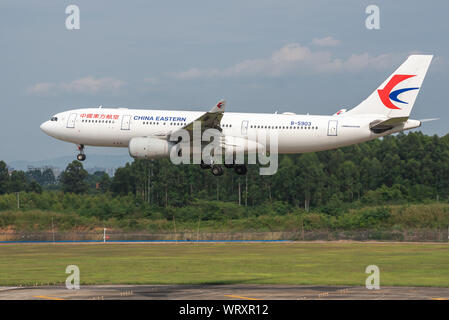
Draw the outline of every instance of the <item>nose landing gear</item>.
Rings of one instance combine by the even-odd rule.
[[[86,158],[86,156],[84,152],[84,145],[82,144],[78,145],[77,146],[80,153],[77,156],[77,160],[80,161],[84,161]]]

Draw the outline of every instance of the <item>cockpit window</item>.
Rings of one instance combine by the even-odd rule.
[[[50,121],[58,121],[58,118],[56,117],[51,117]]]

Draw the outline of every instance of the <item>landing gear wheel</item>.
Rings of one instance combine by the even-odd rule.
[[[215,176],[219,176],[223,175],[223,168],[219,165],[213,165],[211,169],[213,175]]]
[[[212,167],[210,164],[207,164],[202,161],[201,161],[200,165],[201,169],[208,169]]]
[[[77,146],[80,153],[77,156],[77,160],[80,161],[84,161],[86,159],[86,155],[84,153],[84,145],[82,144],[78,145]]]
[[[235,165],[234,168],[235,172],[239,175],[245,175],[247,173],[247,169],[246,165]]]

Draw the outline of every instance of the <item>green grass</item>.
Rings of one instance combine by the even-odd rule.
[[[70,244],[0,245],[0,285],[27,285],[55,283],[64,283],[67,276],[65,272],[66,266],[73,264],[79,266],[81,275],[81,284],[229,284],[233,283],[258,284],[349,285],[364,285],[366,277],[365,268],[372,263],[380,268],[380,286],[434,286],[449,287],[449,244],[367,243],[262,243],[172,244]]]

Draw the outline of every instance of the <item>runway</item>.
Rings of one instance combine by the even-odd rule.
[[[369,290],[364,287],[338,286],[310,286],[288,285],[91,285],[86,285],[77,290],[69,290],[62,286],[11,287],[0,287],[0,300],[113,300],[117,299],[124,300],[417,300],[449,300],[449,288],[423,287],[382,287],[378,290]]]

